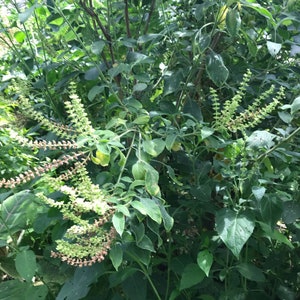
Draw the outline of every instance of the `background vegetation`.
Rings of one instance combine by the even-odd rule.
[[[298,1],[228,0],[186,0],[62,1],[48,0],[44,1],[26,1],[22,6],[16,1],[3,1],[0,34],[1,51],[0,188],[0,299],[170,299],[300,299],[300,249],[299,139],[300,83],[299,49],[300,7]]]

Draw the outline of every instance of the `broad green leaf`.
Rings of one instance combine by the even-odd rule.
[[[158,184],[159,176],[158,172],[152,167],[151,168],[147,168],[145,176],[145,186],[148,193],[152,196],[159,196],[160,194],[160,188]]]
[[[152,156],[155,157],[162,153],[164,151],[166,144],[164,140],[160,139],[154,139],[152,140],[147,140],[143,142],[143,148],[145,151],[146,152]]]
[[[298,219],[300,219],[300,203],[299,203],[295,201],[287,201],[283,203],[283,211],[282,218],[285,224],[290,224],[294,222]]]
[[[165,141],[166,148],[168,151],[172,151],[171,150],[177,138],[177,135],[175,134],[168,134]]]
[[[281,49],[282,45],[282,44],[269,41],[267,41],[267,45],[268,51],[270,54],[271,55],[274,57],[278,54]]]
[[[67,280],[59,292],[55,299],[58,300],[79,300],[84,298],[88,293],[91,288],[92,283],[95,283],[99,277],[103,274],[104,270],[102,264],[95,264],[88,267],[82,267],[75,270],[74,276]]]
[[[154,39],[159,38],[164,36],[161,34],[147,34],[139,37],[137,42],[140,44],[142,44],[153,40]]]
[[[143,249],[147,250],[151,252],[155,252],[155,250],[152,242],[150,238],[146,235],[145,234],[139,242],[137,242],[137,246]]]
[[[204,139],[210,136],[214,133],[214,129],[213,129],[209,127],[204,126],[201,130],[201,138]]]
[[[293,115],[300,110],[300,96],[296,97],[298,98],[295,98],[291,105],[291,114]]]
[[[243,276],[249,280],[255,281],[258,282],[263,282],[265,281],[265,277],[261,269],[250,263],[240,263],[240,264],[236,266],[236,268],[240,273]]]
[[[48,292],[47,286],[43,285],[35,286],[30,283],[25,282],[21,282],[18,280],[7,280],[9,281],[4,281],[0,283],[0,300],[17,300],[21,299],[23,300],[27,300],[46,299]]]
[[[189,288],[201,282],[205,277],[205,273],[201,270],[197,264],[188,264],[184,269],[180,282],[180,285],[179,289],[182,290]]]
[[[153,63],[153,58],[149,57],[146,55],[141,53],[135,52],[130,51],[127,56],[127,62],[133,66],[135,65],[142,64],[148,64]]]
[[[274,226],[281,217],[282,213],[282,200],[277,198],[278,197],[271,197],[265,196],[260,202],[260,210],[262,217],[265,222],[266,223],[272,226]]]
[[[0,207],[0,214],[2,221],[0,224],[0,238],[6,240],[9,234],[13,234],[18,231],[24,229],[28,226],[28,223],[34,220],[40,211],[41,209],[39,205],[36,201],[37,197],[29,192],[28,190],[24,190],[5,199]]]
[[[113,216],[112,218],[112,222],[114,226],[114,227],[119,235],[122,236],[125,226],[125,219],[124,215],[120,212],[116,212]]]
[[[162,218],[162,217],[159,205],[158,205],[154,199],[146,198],[140,198],[140,200],[144,207],[146,211],[148,216],[153,220],[159,224],[161,224]]]
[[[142,115],[139,116],[135,119],[134,119],[132,123],[139,125],[144,125],[148,123],[150,119],[150,116],[147,114]]]
[[[132,167],[132,173],[135,180],[144,180],[147,168],[146,167],[146,163],[140,160],[138,160]]]
[[[36,257],[33,251],[29,250],[24,250],[26,251],[19,252],[16,257],[15,261],[15,265],[17,270],[21,277],[25,279],[27,282],[31,282],[31,281],[35,274],[37,267],[36,261]]]
[[[232,210],[225,208],[217,212],[216,217],[216,229],[220,237],[225,244],[238,259],[239,255],[244,245],[252,234],[255,226],[254,217],[248,212],[237,212]]]
[[[37,3],[33,5],[25,10],[24,12],[20,13],[19,14],[19,20],[21,23],[25,23],[33,14],[35,9],[40,6]]]
[[[160,208],[161,213],[164,226],[167,232],[169,232],[172,228],[174,224],[174,220],[173,217],[170,216],[163,205],[161,205]]]
[[[259,201],[262,199],[266,191],[266,188],[262,187],[261,187],[256,186],[252,187],[252,192],[255,197],[256,200]]]
[[[220,86],[224,84],[228,78],[229,72],[225,65],[221,56],[222,55],[217,54],[212,51],[211,52],[207,57],[206,66],[206,70],[211,80],[218,86]]]
[[[287,237],[282,233],[270,226],[270,225],[263,222],[257,222],[265,233],[264,235],[266,238],[275,240],[280,243],[283,243],[290,247],[291,249],[295,249],[293,245]]]
[[[123,253],[122,246],[118,243],[117,243],[110,249],[109,254],[109,256],[111,260],[113,265],[116,270],[117,271],[123,260]]]
[[[127,300],[128,299],[141,300],[146,300],[150,298],[147,298],[147,280],[142,276],[141,276],[140,272],[137,272],[127,278],[122,283],[122,292],[124,292]],[[122,300],[119,298],[115,300]],[[113,300],[116,298],[112,299]]]
[[[290,124],[292,122],[293,118],[291,114],[287,112],[283,111],[279,111],[278,114],[278,115],[282,121],[286,123],[286,124]]]
[[[87,80],[94,80],[98,79],[100,72],[98,68],[97,67],[93,67],[91,68],[85,72],[84,78]]]
[[[93,53],[97,55],[101,54],[102,51],[105,45],[105,42],[103,41],[96,41],[91,45],[91,49],[92,53]]]
[[[239,30],[241,26],[241,20],[239,12],[235,9],[231,9],[227,12],[226,19],[226,25],[227,29],[231,36],[235,37],[238,33]]]
[[[133,88],[133,92],[139,92],[143,91],[147,88],[147,84],[143,83],[138,83],[134,85]]]
[[[112,68],[108,70],[108,75],[112,78],[113,78],[122,73],[129,73],[131,69],[130,65],[124,63],[120,63],[120,64],[115,66]]]
[[[18,31],[14,33],[14,38],[15,38],[17,42],[22,43],[23,43],[24,39],[25,41],[26,35],[23,31]]]
[[[200,251],[197,256],[197,262],[198,266],[202,269],[206,276],[209,277],[209,272],[211,268],[213,261],[213,255],[207,250],[202,250],[204,251]]]
[[[262,148],[260,147],[267,148],[271,148],[274,144],[273,139],[277,136],[267,131],[254,131],[246,140],[248,147],[253,148]]]
[[[255,3],[248,3],[251,1],[246,1],[248,2],[243,2],[243,6],[246,6],[256,11],[263,16],[267,18],[274,27],[276,26],[276,23],[273,17],[271,12],[270,12],[265,8],[260,5],[261,4]]]
[[[207,48],[208,48],[211,42],[211,35],[210,33],[202,32],[202,29],[200,29],[196,34],[194,39],[195,47],[199,52],[200,54],[204,53]]]
[[[91,101],[93,101],[97,95],[103,92],[106,86],[102,85],[103,86],[96,86],[92,87],[88,93],[88,99]]]

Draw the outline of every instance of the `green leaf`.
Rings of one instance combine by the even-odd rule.
[[[282,213],[282,201],[276,197],[269,197],[265,196],[260,202],[260,210],[262,217],[265,222],[266,223],[272,226],[274,226],[281,217]]]
[[[161,213],[164,226],[167,232],[171,232],[170,231],[172,228],[174,224],[174,219],[169,215],[164,206],[161,205],[160,208]]]
[[[149,165],[150,166],[146,169],[145,180],[145,186],[148,193],[152,196],[159,196],[160,194],[160,189],[158,185],[159,175],[157,171],[152,167]]]
[[[91,45],[91,49],[92,53],[93,53],[97,55],[101,54],[102,51],[105,45],[105,42],[103,41],[96,41]]]
[[[214,133],[214,129],[213,129],[209,127],[204,126],[201,130],[201,138],[204,139],[210,136]]]
[[[180,282],[180,285],[179,289],[182,290],[189,288],[201,282],[205,277],[205,273],[201,270],[197,264],[188,264],[184,269]]]
[[[226,15],[226,25],[227,29],[231,36],[235,37],[237,35],[241,25],[241,20],[239,12],[235,9],[232,9],[228,11]]]
[[[242,5],[250,8],[256,11],[263,16],[267,18],[274,27],[276,26],[276,23],[271,13],[265,8],[260,5],[261,4],[255,3],[248,3],[250,2],[249,0],[247,4],[245,1]]]
[[[254,265],[250,263],[240,263],[240,264],[236,266],[236,268],[240,273],[243,276],[249,280],[255,281],[258,282],[263,282],[265,281],[265,277],[261,269],[258,268]]]
[[[116,270],[117,271],[123,260],[123,253],[122,246],[118,243],[117,243],[110,249],[109,254],[109,256],[111,260],[113,265]]]
[[[21,23],[25,23],[33,14],[35,9],[40,6],[40,5],[36,3],[36,4],[33,5],[25,10],[24,12],[20,13],[19,14],[19,20]]]
[[[147,84],[143,83],[138,83],[134,85],[133,88],[133,92],[139,92],[143,91],[147,88]]]
[[[155,252],[155,250],[152,242],[150,238],[146,235],[145,234],[139,242],[137,242],[137,246],[141,248],[142,249],[149,250],[147,251]]]
[[[252,234],[255,226],[254,217],[248,212],[236,212],[227,208],[224,208],[217,212],[216,217],[216,229],[220,237],[225,244],[238,259],[239,255],[244,245]]]
[[[48,292],[47,286],[43,285],[37,286],[33,286],[32,283],[22,282],[18,280],[9,280],[0,283],[0,300],[17,300],[21,299],[23,300],[27,300],[46,299]]]
[[[183,184],[179,181],[178,180],[175,175],[175,172],[173,168],[171,168],[168,164],[167,166],[168,174],[171,179],[172,179],[174,183],[179,184],[177,185],[182,186]]]
[[[23,31],[18,31],[14,33],[14,38],[15,38],[17,42],[22,43],[23,43],[24,39],[25,41],[26,35]]]
[[[207,277],[209,277],[209,272],[211,268],[213,261],[213,255],[207,250],[202,250],[204,251],[200,251],[197,256],[197,263],[199,267],[203,270]]]
[[[143,147],[144,151],[151,155],[151,156],[156,157],[160,154],[161,154],[165,147],[165,141],[159,138],[151,140],[145,140],[143,143]]]
[[[296,97],[298,98],[295,98],[291,105],[291,114],[293,115],[300,110],[300,96]]]
[[[206,70],[211,80],[218,86],[220,86],[224,84],[228,77],[229,73],[229,72],[225,65],[221,56],[222,55],[217,54],[212,51],[211,52],[207,57],[206,66]]]
[[[290,247],[292,249],[294,249],[294,246],[284,234],[275,229],[275,231],[270,225],[263,222],[257,222],[265,233],[263,236],[269,239],[271,239],[275,240],[280,243],[283,243]]]
[[[96,86],[92,87],[88,93],[88,99],[91,101],[93,101],[97,95],[103,92],[106,86],[102,85],[103,86]]]
[[[112,222],[114,226],[114,227],[119,235],[122,236],[123,232],[124,232],[125,224],[125,219],[124,215],[120,212],[116,212],[113,216],[112,218]]]
[[[98,79],[100,72],[98,68],[97,67],[93,67],[91,68],[85,72],[84,78],[87,80],[94,80]]]
[[[266,191],[266,188],[262,187],[259,187],[255,186],[253,187],[252,188],[252,192],[255,197],[256,200],[259,201],[262,199]]]
[[[283,203],[283,211],[282,218],[285,224],[290,224],[294,222],[298,219],[300,219],[300,203],[299,203],[295,201],[287,201]]]
[[[271,148],[274,144],[273,139],[277,136],[267,131],[258,131],[260,130],[253,132],[246,140],[248,147],[253,148],[267,148],[267,149]]]
[[[131,202],[131,206],[138,210],[141,214],[146,215],[147,215],[153,220],[159,224],[161,223],[162,219],[161,211],[160,210],[159,206],[153,199],[145,198],[140,198],[140,201],[133,201]]]
[[[25,279],[27,282],[31,282],[31,281],[35,274],[37,267],[36,261],[36,257],[33,251],[29,250],[26,250],[18,253],[15,260],[15,265],[17,270],[21,277]]]
[[[281,49],[282,45],[282,44],[269,41],[267,41],[267,45],[268,51],[270,54],[271,55],[274,57],[278,54]]]
[[[211,42],[211,36],[210,32],[209,34],[204,32],[203,34],[202,29],[201,29],[196,33],[194,41],[196,49],[198,50],[200,54],[204,53],[205,51],[209,46]]]

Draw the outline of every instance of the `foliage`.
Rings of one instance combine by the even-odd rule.
[[[300,296],[299,281],[300,206],[299,201],[299,61],[299,17],[297,1],[175,1],[82,1],[27,1],[23,8],[14,1],[4,1],[9,14],[1,22],[1,43],[7,50],[2,56],[1,108],[0,261],[2,276],[0,299],[10,297],[17,300],[22,290],[22,299],[194,299],[296,299]]]

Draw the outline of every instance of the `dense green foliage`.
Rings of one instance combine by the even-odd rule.
[[[300,239],[299,146],[300,78],[299,49],[300,9],[298,1],[228,0],[186,0],[62,1],[49,0],[45,1],[27,1],[23,8],[15,1],[4,1],[0,32],[1,55],[0,150],[0,299],[133,299],[137,300],[152,299],[298,299],[300,295]]]

